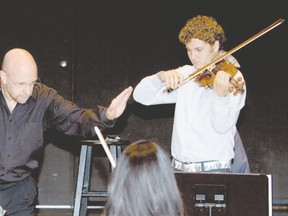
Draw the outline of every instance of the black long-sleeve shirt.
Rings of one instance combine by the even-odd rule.
[[[53,89],[41,84],[34,88],[32,95],[25,104],[17,104],[12,113],[9,110],[1,90],[0,91],[0,180],[7,181],[18,181],[23,179],[30,175],[34,169],[38,168],[39,157],[43,148],[43,134],[45,130],[52,127],[63,134],[76,136],[80,138],[90,138],[95,136],[94,127],[96,125],[101,129],[113,126],[115,122],[106,118],[106,108],[98,106],[94,109],[82,109],[70,101],[66,100]]]

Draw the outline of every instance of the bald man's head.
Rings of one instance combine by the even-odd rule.
[[[37,73],[37,65],[32,55],[27,51],[23,49],[17,48],[16,48],[7,52],[4,57],[2,65],[2,70],[12,76],[22,72],[26,73],[28,69],[31,73]],[[30,75],[32,74],[28,74],[26,75]]]
[[[2,64],[2,70],[0,71],[1,79],[1,89],[5,97],[6,101],[14,101],[18,103],[25,103],[32,94],[33,89],[36,81],[38,77],[37,65],[32,55],[28,51],[19,48],[15,48],[7,52],[4,57]]]

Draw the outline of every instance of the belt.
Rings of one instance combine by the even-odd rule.
[[[213,161],[195,162],[181,162],[177,160],[174,158],[172,158],[172,167],[179,170],[187,172],[201,172],[217,170],[222,169],[228,170],[231,169],[231,160],[221,160]]]

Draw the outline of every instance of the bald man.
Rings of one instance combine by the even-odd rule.
[[[126,107],[127,102],[133,90],[131,86],[122,91],[118,96],[114,98],[108,108],[98,106],[93,109],[82,109],[72,102],[65,99],[53,89],[45,85],[38,82],[38,78],[37,65],[32,55],[27,50],[16,48],[7,52],[3,59],[2,68],[0,72],[1,81],[0,98],[0,204],[7,212],[7,216],[29,216],[34,215],[35,203],[37,196],[37,185],[31,174],[39,165],[39,159],[43,145],[43,132],[49,128],[55,128],[58,132],[83,138],[91,138],[95,136],[94,127],[96,125],[101,129],[109,128],[113,127],[118,117],[122,115]]]

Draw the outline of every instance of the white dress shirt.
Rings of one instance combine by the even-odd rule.
[[[234,137],[236,130],[236,124],[241,108],[245,106],[246,88],[244,85],[245,94],[237,94],[236,96],[230,93],[223,97],[218,97],[211,88],[202,87],[197,83],[191,80],[169,93],[165,92],[165,84],[160,81],[156,73],[141,80],[134,90],[133,96],[136,101],[144,105],[168,104],[175,103],[175,109],[171,147],[171,153],[174,158],[182,162],[198,162],[214,160],[231,160],[234,156]],[[186,65],[175,69],[185,77],[197,70],[192,65]],[[234,78],[243,77],[240,71],[238,71]]]

